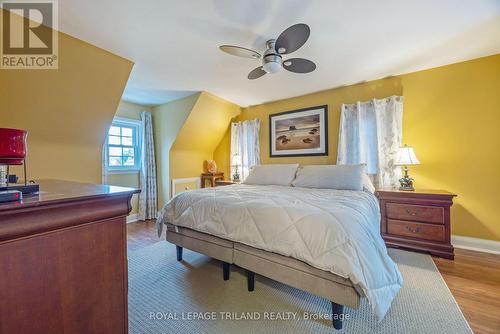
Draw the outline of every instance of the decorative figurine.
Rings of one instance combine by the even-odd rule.
[[[208,160],[207,163],[207,171],[212,174],[218,173],[217,172],[217,165],[215,161],[216,160]]]
[[[408,176],[408,169],[406,165],[404,170],[405,172],[405,173],[403,177],[399,179],[400,185],[400,190],[407,191],[414,191],[413,183],[414,179]]]

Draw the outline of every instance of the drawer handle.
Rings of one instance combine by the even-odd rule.
[[[422,210],[417,209],[413,211],[409,209],[406,209],[407,214],[408,214],[412,216],[416,216],[421,214]]]
[[[409,226],[405,226],[405,228],[409,231],[413,233],[418,233],[420,232],[420,228],[418,227],[417,227],[413,229]]]

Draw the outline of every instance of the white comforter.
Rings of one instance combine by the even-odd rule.
[[[383,318],[403,283],[401,275],[396,265],[389,256],[379,231],[379,207],[375,195],[365,191],[348,191],[277,186],[232,185],[184,192],[169,201],[159,214],[158,223],[160,227],[167,222],[241,243],[301,260],[312,266],[350,279],[357,289],[367,297],[374,313],[379,319]]]

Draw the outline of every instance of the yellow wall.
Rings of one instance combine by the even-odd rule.
[[[280,163],[323,164],[335,164],[336,160],[336,153],[338,141],[338,129],[340,118],[340,107],[342,103],[351,103],[361,100],[367,100],[375,97],[379,98],[402,93],[402,89],[399,80],[393,78],[369,82],[364,84],[356,85],[332,90],[328,90],[308,95],[282,100],[260,105],[244,108],[238,120],[245,120],[259,118],[261,121],[260,140],[261,164]],[[325,104],[328,104],[328,126],[329,134],[328,138],[329,150],[330,155],[319,157],[291,157],[269,158],[269,114]],[[230,130],[228,129],[224,138],[217,149],[214,155],[221,159],[225,156],[228,162],[229,157],[230,143]],[[228,173],[229,165],[227,162],[225,166],[226,173]]]
[[[152,107],[156,161],[157,166],[158,200],[159,208],[170,198],[171,188],[171,178],[177,178],[198,177],[203,170],[205,160],[213,159],[216,148],[227,130],[231,119],[240,113],[240,107],[210,94],[206,92],[202,92],[158,106]],[[122,102],[116,116],[133,117],[136,107],[130,104]],[[131,178],[120,175],[115,177],[117,182],[131,182]],[[136,106],[143,109],[143,106]]]
[[[0,127],[10,127],[28,130],[28,177],[32,179],[53,178],[97,183],[101,183],[101,151],[107,127],[113,118],[132,67],[132,62],[62,33],[59,33],[59,70],[0,70]],[[20,170],[16,168],[15,173],[20,174]]]
[[[240,112],[240,107],[236,105],[206,92],[202,92],[177,137],[170,152],[170,179],[179,178],[198,177],[204,170],[204,165],[206,161],[214,158],[214,152],[225,134],[232,118],[236,117]]]
[[[118,108],[116,112],[115,116],[129,119],[140,120],[142,111],[150,111],[153,109],[151,107],[145,106],[124,101],[120,101]],[[140,188],[139,179],[139,172],[121,173],[117,173],[109,172],[108,179],[108,184],[112,185],[136,188]],[[131,201],[132,209],[130,214],[134,214],[138,213],[138,194],[134,194]]]
[[[157,171],[158,203],[159,207],[162,207],[170,197],[170,173],[169,152],[179,132],[192,110],[200,94],[193,94],[193,95],[177,100],[158,106],[152,108],[152,112],[156,162]]]
[[[230,147],[231,141],[230,128],[230,123],[229,123],[226,130],[225,134],[216,148],[213,154],[213,158],[217,164],[218,170],[224,172],[225,179],[229,180],[232,179],[230,168]],[[234,120],[235,120],[239,117],[235,117]]]
[[[187,182],[177,183],[175,186],[175,194],[179,194],[180,193],[188,190],[192,190],[197,188],[197,182],[193,181],[189,181]],[[174,189],[172,189],[172,194],[174,191]]]
[[[453,234],[500,241],[500,211],[499,200],[500,178],[498,174],[500,166],[500,55],[488,57],[410,74],[403,76],[404,96],[404,141],[414,146],[421,165],[411,169],[419,187],[445,189],[458,194],[452,209],[452,218]]]
[[[262,122],[260,136],[262,164],[298,162],[302,164],[335,164],[336,158],[341,104],[396,95],[404,95],[404,119],[403,132],[404,142],[413,146],[422,164],[411,169],[417,188],[444,189],[458,194],[452,209],[453,234],[500,241],[500,210],[498,203],[500,184],[498,173],[500,166],[500,133],[498,129],[500,122],[500,55],[493,56],[403,75],[330,90],[246,108],[238,118],[240,120],[260,118]],[[292,158],[269,158],[269,114],[328,103],[329,113],[329,157]],[[217,157],[229,157],[229,130],[213,155]]]

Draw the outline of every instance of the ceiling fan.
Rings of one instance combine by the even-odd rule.
[[[283,59],[283,55],[287,55],[297,50],[305,44],[309,37],[310,33],[310,27],[306,24],[300,23],[291,26],[282,32],[277,39],[271,39],[266,42],[266,49],[262,55],[258,52],[247,48],[230,45],[220,45],[220,50],[235,56],[255,59],[260,60],[262,57],[262,66],[257,67],[248,74],[248,79],[252,80],[261,77],[267,73],[275,73],[279,71],[283,68],[291,72],[298,73],[308,73],[314,71],[316,67],[315,63],[307,59],[301,58],[295,58]]]

